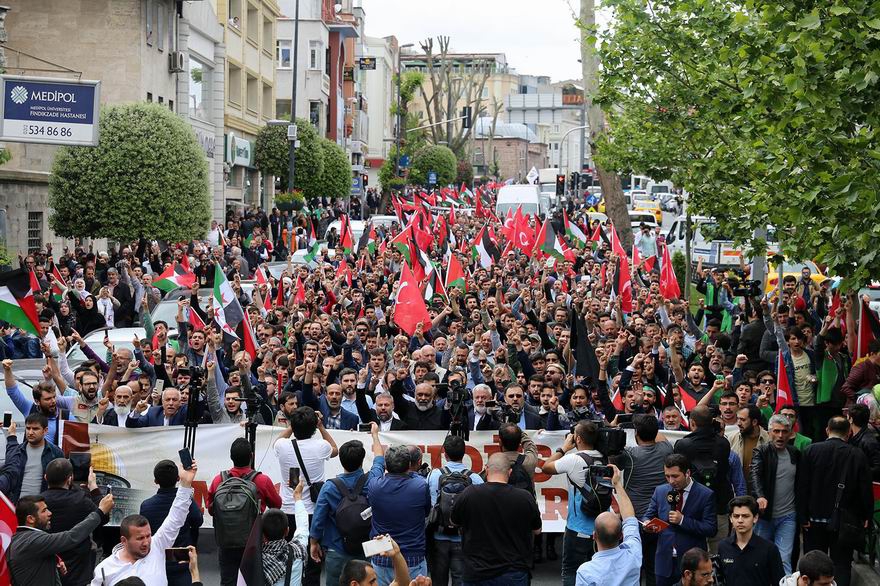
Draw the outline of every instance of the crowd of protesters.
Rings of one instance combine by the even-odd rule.
[[[273,447],[284,480],[279,487],[252,466],[253,454],[240,429],[230,439],[230,468],[210,483],[207,502],[219,551],[220,584],[236,584],[248,565],[247,532],[229,528],[260,523],[261,553],[258,584],[362,584],[528,584],[534,565],[562,556],[561,584],[756,584],[849,584],[855,554],[862,551],[874,514],[872,481],[880,480],[880,450],[874,425],[880,422],[880,339],[857,349],[858,300],[804,275],[786,278],[778,292],[742,291],[748,271],[696,268],[692,303],[664,294],[663,242],[642,229],[637,244],[645,258],[628,273],[613,225],[590,224],[585,204],[545,219],[525,215],[521,229],[531,233],[531,247],[515,245],[506,219],[494,217],[492,187],[474,193],[413,193],[393,203],[399,223],[366,227],[363,239],[346,232],[345,207],[333,204],[319,214],[231,213],[201,240],[178,245],[142,240],[97,253],[86,247],[27,254],[21,267],[33,273],[41,337],[32,336],[10,323],[3,328],[5,389],[25,420],[24,442],[9,428],[0,488],[16,506],[18,528],[6,553],[13,584],[189,584],[198,582],[195,542],[204,514],[191,500],[194,472],[165,459],[154,468],[158,494],[120,524],[120,542],[101,562],[89,536],[107,520],[114,499],[90,479],[80,486],[59,447],[59,420],[135,428],[252,420],[279,428]],[[535,472],[566,475],[568,510],[563,536],[541,533],[542,520],[535,498]],[[444,466],[427,472],[415,446],[381,446],[379,432],[445,430]],[[418,265],[425,278],[427,317],[407,332],[400,295],[403,268]],[[174,324],[151,318],[166,294],[155,283],[177,265],[189,279],[189,292],[177,298]],[[468,432],[497,431],[500,448],[480,471],[465,464]],[[200,292],[219,284],[227,280],[246,319],[228,329],[215,317],[223,308]],[[129,345],[90,347],[84,338],[98,329],[142,326]],[[16,375],[16,358],[46,358],[42,378],[27,389]],[[535,435],[567,429],[564,445],[549,457],[538,456]],[[612,454],[600,448],[608,429],[630,429],[635,441]],[[343,229],[323,245],[312,241],[331,218],[341,218]],[[336,444],[332,431],[370,431],[370,440]],[[557,256],[540,241],[551,228],[565,253]],[[310,265],[288,262],[294,250],[316,250]],[[76,344],[89,359],[71,368],[65,353]],[[325,476],[325,464],[337,457],[344,472],[334,479]],[[451,257],[463,268],[461,282],[447,279]],[[382,552],[365,558],[363,542],[379,542]],[[165,548],[184,548],[183,559],[166,561]],[[288,263],[277,278],[265,269],[268,262]],[[195,378],[203,377],[204,392],[190,401]],[[438,273],[446,291],[433,288],[430,271]],[[384,211],[374,193],[367,212]],[[399,246],[407,229],[413,247]],[[568,226],[591,238],[579,242]],[[368,448],[373,464],[363,470]]]

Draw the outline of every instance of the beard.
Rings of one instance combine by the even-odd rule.
[[[481,415],[485,414],[487,412],[487,408],[485,405],[479,406],[475,405],[474,408],[475,413],[477,413]]]
[[[113,409],[116,413],[119,418],[126,418],[131,411],[131,405],[124,405],[122,406],[114,406]]]
[[[416,401],[416,406],[419,411],[424,412],[428,411],[433,405],[433,403],[431,402],[426,402],[424,403]]]
[[[377,411],[377,418],[380,422],[384,423],[390,421],[392,418],[392,413],[390,412],[386,412],[378,413]]]

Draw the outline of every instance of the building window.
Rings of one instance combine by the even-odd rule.
[[[212,73],[212,69],[199,61],[190,57],[188,62],[189,70],[189,86],[188,97],[189,101],[188,106],[190,116],[204,120],[209,120],[211,112],[210,103],[210,93]]]
[[[153,46],[153,4],[152,0],[147,0],[146,5],[146,16],[145,20],[146,24],[146,42],[148,46]]]
[[[231,27],[240,32],[241,30],[241,23],[242,11],[241,0],[229,0],[228,11],[228,22]]]
[[[262,107],[261,114],[264,119],[272,119],[274,116],[273,108],[274,104],[273,93],[273,87],[269,85],[263,84],[262,89]]]
[[[291,48],[292,42],[289,40],[278,40],[276,43],[276,55],[277,67],[280,69],[291,69]]]
[[[285,117],[285,116],[289,118],[291,113],[291,100],[276,100],[275,107],[276,117],[281,118]]]
[[[158,97],[158,102],[159,104],[163,104],[164,102],[164,98],[161,96]]]
[[[151,92],[147,92],[146,96],[146,100],[148,103],[152,103],[153,101],[153,96]]]
[[[331,53],[330,49],[328,46],[325,50],[324,61],[324,73],[329,76],[330,75]]]
[[[157,3],[156,26],[157,49],[160,51],[164,51],[164,44],[165,40],[164,36],[165,26],[165,5]]]
[[[169,99],[168,103],[169,109],[172,112],[174,112],[174,101]]]
[[[29,253],[39,251],[42,247],[43,242],[42,238],[43,232],[43,212],[39,211],[40,212],[28,212],[27,237],[27,245]]]
[[[242,102],[242,72],[241,68],[231,63],[229,64],[228,83],[228,98],[231,103],[241,106]]]
[[[321,61],[323,50],[322,43],[319,41],[310,41],[309,46],[310,47],[309,54],[309,69],[316,70],[320,70],[322,67]]]
[[[176,18],[176,12],[173,7],[168,13],[168,22],[167,26],[168,42],[168,51],[174,51],[177,45],[176,40],[175,30]]]
[[[249,111],[255,114],[258,113],[259,103],[260,98],[259,91],[259,80],[254,76],[247,74],[246,87],[246,106]]]
[[[274,38],[273,29],[273,21],[264,17],[263,22],[263,30],[262,47],[265,52],[271,54],[271,49],[273,45],[273,36]]]
[[[317,101],[313,101],[309,103],[309,120],[312,125],[316,128],[320,128],[320,124],[321,102]]]
[[[259,25],[260,27],[259,11],[258,7],[252,4],[248,3],[247,8],[246,39],[257,46],[259,43]]]

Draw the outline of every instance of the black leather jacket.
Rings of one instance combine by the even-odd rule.
[[[753,452],[748,481],[748,492],[756,498],[765,498],[769,502],[764,514],[770,515],[772,511],[776,480],[778,459],[777,449],[770,442],[756,447]],[[786,445],[787,450],[792,461],[796,467],[795,487],[797,487],[800,458],[800,452],[792,446]]]

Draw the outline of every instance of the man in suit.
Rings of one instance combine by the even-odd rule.
[[[180,391],[172,386],[163,390],[162,395],[162,405],[149,407],[148,400],[141,400],[128,416],[125,421],[125,427],[134,428],[183,425],[186,420],[187,406],[182,404]]]
[[[846,442],[851,430],[849,422],[845,417],[835,416],[829,419],[826,430],[828,440],[812,444],[804,451],[798,473],[796,503],[798,520],[804,529],[804,552],[818,550],[829,554],[834,563],[834,577],[838,586],[850,586],[853,548],[838,544],[836,538],[837,531],[830,523],[835,514],[839,485],[844,485],[839,500],[839,509],[850,513],[861,523],[866,523],[873,514],[872,482],[866,457],[864,451]]]
[[[664,473],[667,483],[657,487],[653,494],[644,518],[645,522],[655,518],[669,523],[669,527],[660,532],[655,559],[655,573],[657,586],[671,586],[679,580],[681,574],[680,559],[685,552],[695,547],[707,550],[707,538],[715,535],[717,528],[715,498],[711,489],[693,481],[690,471],[690,464],[685,456],[678,454],[671,454],[664,459]]]
[[[406,426],[400,419],[394,416],[394,399],[391,394],[387,392],[383,392],[376,395],[373,409],[369,406],[366,400],[365,389],[361,388],[356,388],[356,403],[359,419],[365,423],[375,422],[379,427],[379,431],[383,432],[405,430]]]
[[[512,422],[518,424],[521,429],[531,429],[529,430],[543,429],[540,416],[537,411],[531,405],[526,405],[525,396],[525,391],[522,386],[517,383],[512,383],[504,390],[504,399],[506,404],[514,414],[519,416],[519,419]]]
[[[485,384],[479,384],[473,387],[472,393],[473,405],[468,408],[468,429],[475,431],[497,430],[499,423],[488,410],[486,403],[491,399],[492,393],[490,387]]]
[[[304,406],[308,406],[322,414],[324,424],[327,429],[356,430],[359,423],[359,416],[342,408],[342,387],[337,384],[328,385],[324,394],[316,398],[313,386],[318,363],[314,361],[307,361],[305,365],[305,374],[302,385],[302,401]]]

